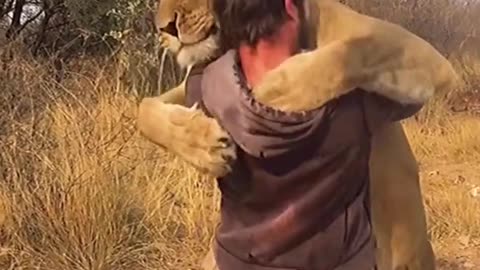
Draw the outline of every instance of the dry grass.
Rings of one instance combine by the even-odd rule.
[[[411,120],[407,122],[407,132],[421,166],[422,172],[422,186],[428,213],[429,229],[436,248],[442,254],[458,253],[451,245],[458,242],[459,238],[466,237],[475,241],[480,240],[480,198],[474,198],[469,194],[473,186],[480,186],[480,175],[477,168],[480,161],[480,144],[478,140],[478,134],[480,134],[480,118],[468,116],[450,117],[442,118],[441,124],[430,126],[421,125]]]
[[[3,124],[0,131],[0,269],[13,269],[72,270],[77,269],[112,270],[129,269],[195,269],[206,249],[214,228],[217,212],[218,194],[211,179],[201,176],[181,162],[166,154],[139,136],[134,123],[136,101],[126,95],[112,75],[97,69],[91,79],[79,74],[70,74],[70,79],[61,85],[55,84],[45,71],[44,67],[29,60],[19,60],[0,74],[0,81],[8,90],[1,93],[0,119]],[[444,165],[464,164],[470,170],[480,159],[480,147],[476,138],[480,131],[479,120],[475,118],[438,116],[438,108],[425,111],[422,123],[411,120],[407,123],[409,136],[424,170],[423,184],[428,208],[431,234],[440,255],[448,253],[447,245],[460,236],[466,236],[472,239],[480,237],[480,201],[469,198],[467,185],[454,183]],[[445,178],[431,177],[431,170],[441,171],[438,175]]]
[[[116,269],[174,269],[179,265],[185,266],[205,251],[200,243],[207,243],[213,229],[217,196],[213,188],[213,183],[140,138],[135,129],[134,122],[136,103],[133,99],[122,95],[114,82],[106,81],[106,76],[95,81],[77,76],[69,83],[70,89],[54,85],[45,77],[39,76],[35,85],[36,89],[18,85],[19,95],[35,91],[25,102],[33,104],[42,98],[45,108],[30,112],[35,106],[26,108],[20,120],[16,109],[5,107],[1,114],[9,129],[1,138],[0,149],[0,230],[0,269]],[[24,63],[17,63],[15,70],[30,71]],[[63,91],[52,100],[52,86],[58,91]]]

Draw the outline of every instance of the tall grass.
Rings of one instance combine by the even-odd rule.
[[[110,80],[99,71],[95,80],[72,74],[66,85],[57,85],[47,77],[35,72],[35,66],[19,60],[9,71],[18,80],[11,80],[12,88],[25,104],[31,104],[19,115],[14,104],[6,104],[0,115],[8,130],[1,136],[0,157],[2,173],[0,177],[0,226],[1,230],[0,269],[173,269],[177,266],[191,263],[202,254],[213,230],[217,199],[212,180],[202,176],[174,158],[162,152],[139,136],[134,125],[136,102],[133,98],[123,95],[116,82]],[[4,93],[4,98],[16,103],[17,101]]]

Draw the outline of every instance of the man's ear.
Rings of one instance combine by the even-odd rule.
[[[299,19],[299,15],[298,8],[294,2],[294,0],[284,0],[285,8],[287,13],[293,20],[298,21]]]

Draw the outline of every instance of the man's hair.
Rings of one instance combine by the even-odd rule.
[[[243,43],[250,45],[255,45],[261,39],[273,35],[284,22],[290,18],[286,11],[284,0],[213,0],[213,9],[218,22],[220,26],[220,32],[223,44],[228,48],[237,48]],[[302,0],[292,0],[298,6]]]

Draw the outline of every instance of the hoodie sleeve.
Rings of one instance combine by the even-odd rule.
[[[371,93],[365,93],[363,101],[365,116],[368,128],[371,134],[375,133],[378,129],[383,127],[386,124],[390,122],[399,121],[410,117],[416,114],[422,108],[424,104],[410,104],[404,105],[379,95]]]

